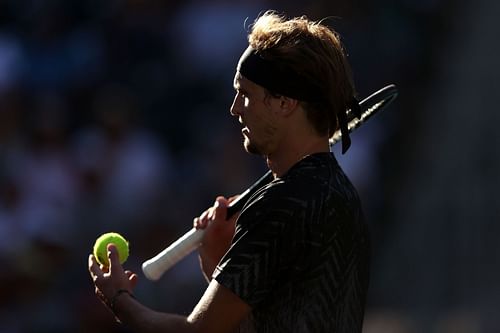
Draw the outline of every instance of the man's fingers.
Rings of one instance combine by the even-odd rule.
[[[199,218],[199,220],[203,222],[207,220],[207,217],[209,213],[209,210],[206,210],[206,212],[205,210]]]
[[[214,205],[216,208],[221,207],[227,207],[230,201],[226,198],[223,196],[218,196],[217,198],[216,196],[215,205]]]
[[[214,207],[213,219],[220,219],[225,220],[226,218],[227,212],[227,208],[228,200],[224,197],[221,196],[217,197],[215,202]]]
[[[125,273],[129,280],[135,275],[136,275],[136,274],[129,270],[127,270],[123,273]]]
[[[213,221],[214,219],[215,209],[215,205],[214,207],[210,207],[208,210],[208,214],[207,217],[208,221]]]
[[[124,272],[127,276],[129,281],[130,281],[132,289],[133,289],[136,287],[138,280],[138,275],[128,270]]]
[[[225,220],[227,213],[227,207],[229,203],[229,200],[222,196],[218,196],[214,202],[213,206],[204,211],[200,216],[193,219],[193,227],[197,229],[205,229],[211,221],[218,220]]]
[[[101,269],[100,269],[96,259],[95,259],[94,255],[90,254],[88,260],[88,269],[91,276],[94,281],[97,279],[102,277],[103,275],[103,273]]]
[[[107,245],[109,264],[110,264],[109,268],[109,272],[113,275],[117,275],[121,273],[123,273],[123,269],[120,263],[119,258],[118,252],[116,246],[111,243]]]
[[[201,220],[201,219],[197,217],[193,219],[193,227],[197,229],[204,229],[206,228],[208,224],[208,220]]]

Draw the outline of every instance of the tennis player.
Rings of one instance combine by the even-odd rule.
[[[119,263],[115,246],[109,246],[110,270],[102,271],[93,256],[89,256],[89,270],[95,284],[97,294],[122,323],[139,332],[323,332],[352,333],[361,332],[369,277],[369,241],[358,194],[329,150],[328,139],[337,129],[341,128],[343,153],[350,147],[345,110],[358,108],[351,72],[338,34],[324,25],[302,17],[288,20],[272,12],[266,12],[255,21],[249,34],[249,45],[239,60],[234,80],[235,96],[230,113],[241,123],[245,149],[250,153],[263,156],[275,179],[256,192],[237,216],[226,221],[228,198],[217,197],[214,205],[194,220],[194,227],[207,229],[199,251],[202,270],[209,281],[208,288],[188,317],[154,311],[143,305],[133,297],[132,291],[137,281],[137,275],[123,269]]]

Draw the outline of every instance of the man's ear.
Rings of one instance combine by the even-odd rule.
[[[290,97],[282,96],[279,98],[279,109],[281,113],[285,116],[291,115],[298,107],[299,105],[299,101]]]

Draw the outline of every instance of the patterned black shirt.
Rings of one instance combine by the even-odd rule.
[[[239,332],[282,332],[319,333],[323,332],[352,333],[361,332],[369,275],[369,242],[359,199],[356,191],[339,166],[332,153],[319,153],[304,158],[290,169],[283,177],[276,179],[255,193],[243,209],[237,221],[236,231],[230,248],[217,267],[213,275],[214,279],[231,290],[253,308],[251,314],[240,326]]]

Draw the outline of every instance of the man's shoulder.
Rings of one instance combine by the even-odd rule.
[[[323,153],[317,153],[306,156],[295,164],[283,177],[288,183],[294,185],[302,183],[306,183],[316,186],[327,181],[331,181],[332,177],[337,178],[339,177],[344,178],[344,173],[333,154],[325,152]],[[306,185],[308,184],[301,184]]]
[[[249,200],[247,206],[255,205],[280,204],[292,203],[299,200],[311,199],[321,193],[323,188],[331,187],[333,183],[338,183],[340,186],[344,184],[350,186],[349,181],[338,164],[334,156],[329,153],[321,153],[307,156],[298,162],[285,174],[281,177],[275,179],[268,184],[259,189]]]

